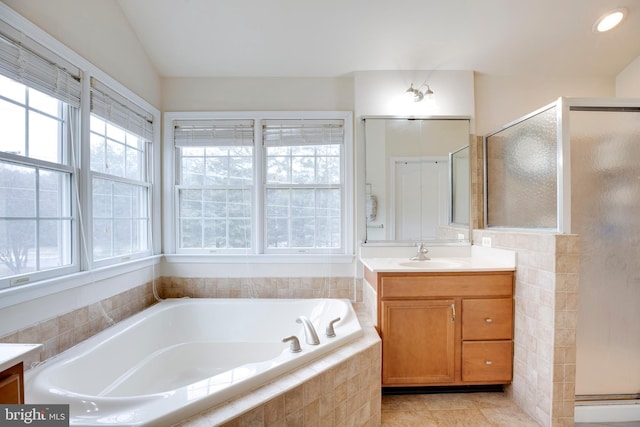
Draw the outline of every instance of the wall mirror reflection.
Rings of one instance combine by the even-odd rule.
[[[469,241],[470,231],[470,157],[469,152],[470,122],[468,118],[435,118],[364,116],[365,150],[365,205],[367,230],[366,242],[450,242]]]

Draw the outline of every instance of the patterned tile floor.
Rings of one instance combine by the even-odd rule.
[[[493,426],[516,427],[538,427],[537,423],[501,392],[481,392],[477,393],[410,394],[402,395],[382,395],[382,427],[416,427],[447,426],[474,427]]]

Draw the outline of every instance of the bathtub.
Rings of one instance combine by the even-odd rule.
[[[281,375],[364,335],[350,301],[333,299],[166,299],[165,300],[101,332],[25,373],[25,398],[27,403],[70,404],[70,424],[76,426],[168,426],[258,387]],[[321,344],[311,345],[306,343],[303,325],[295,320],[302,315],[308,316],[316,330]],[[284,343],[281,339],[292,335],[298,336],[302,352],[290,352],[290,342]],[[340,316],[340,321],[334,324],[335,338],[325,336],[326,324]]]

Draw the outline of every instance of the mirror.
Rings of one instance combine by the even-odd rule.
[[[367,233],[366,242],[402,241],[407,242],[449,242],[470,241],[470,120],[466,118],[422,118],[363,116],[365,139],[365,196]]]

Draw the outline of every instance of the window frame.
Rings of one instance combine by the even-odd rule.
[[[0,309],[40,298],[50,297],[56,294],[88,285],[101,294],[108,294],[117,289],[128,289],[128,284],[120,284],[104,287],[100,282],[124,274],[136,272],[160,263],[161,238],[153,238],[161,235],[161,162],[161,114],[159,110],[72,50],[0,2],[0,28],[12,27],[17,34],[22,34],[28,47],[38,54],[52,53],[60,60],[63,67],[68,66],[78,71],[80,76],[80,101],[75,113],[77,119],[72,122],[74,133],[69,136],[69,144],[64,154],[68,160],[67,165],[62,168],[64,172],[71,171],[72,255],[72,265],[46,270],[44,274],[28,274],[9,276],[0,279]],[[92,224],[89,150],[90,84],[91,78],[96,78],[133,104],[147,110],[153,117],[151,140],[148,144],[149,208],[149,251],[139,258],[114,258],[111,263],[93,264],[91,260]],[[4,152],[1,159],[18,164],[25,164],[25,157]],[[59,170],[61,165],[42,160],[32,159],[34,163],[45,169]],[[62,131],[67,133],[67,125]]]
[[[143,152],[140,161],[144,163],[141,168],[140,175],[138,179],[93,170],[91,166],[91,135],[97,135],[105,140],[105,146],[111,141],[127,146],[126,142],[114,140],[105,130],[104,134],[99,134],[93,130],[89,129],[89,137],[82,146],[89,152],[88,175],[86,185],[92,189],[91,198],[85,201],[91,205],[90,210],[92,214],[90,218],[91,226],[90,234],[92,237],[89,246],[90,250],[87,256],[94,268],[115,264],[150,256],[153,252],[152,228],[153,224],[152,194],[153,190],[153,172],[149,169],[152,163],[153,149],[152,141],[126,130],[111,122],[106,118],[90,111],[89,120],[95,115],[97,119],[105,123],[105,129],[110,125],[116,127],[125,134],[125,138],[130,135],[135,136],[141,141],[142,147],[134,150]],[[138,200],[145,206],[139,206],[138,210],[146,209],[146,218],[138,218],[138,220],[146,220],[147,226],[141,229],[139,239],[143,237],[146,242],[146,249],[122,254],[114,254],[96,259],[96,240],[94,232],[96,219],[94,202],[95,179],[104,181],[114,185],[121,184],[144,190],[147,193]],[[107,219],[112,223],[118,219],[113,216]],[[111,244],[115,238],[115,230],[111,233]],[[126,158],[124,167],[126,168]],[[131,220],[134,218],[126,218]]]
[[[5,102],[21,109],[24,116],[23,152],[19,154],[0,150],[0,160],[4,163],[26,168],[33,169],[35,175],[34,188],[35,211],[33,217],[23,218],[34,222],[36,244],[33,249],[37,255],[36,266],[40,263],[39,257],[42,247],[37,243],[42,232],[41,225],[51,220],[66,221],[70,234],[69,241],[60,241],[58,251],[66,248],[67,254],[62,257],[68,257],[68,264],[4,276],[0,277],[0,291],[75,273],[80,270],[77,219],[77,192],[78,174],[73,162],[73,153],[76,148],[74,139],[79,133],[78,121],[81,114],[81,108],[68,103],[62,99],[52,96],[36,86],[15,80],[12,76],[2,73],[3,77],[21,85],[24,91],[24,99],[19,101],[0,94],[0,98]],[[39,208],[41,193],[39,178],[42,171],[64,174],[68,177],[65,187],[59,189],[65,198],[58,200],[68,207],[64,210],[69,215],[60,214],[54,217],[43,216]],[[38,115],[57,122],[56,138],[58,143],[56,150],[57,160],[43,158],[31,152],[31,120]],[[57,116],[40,109],[32,103],[32,91],[58,101]],[[21,220],[8,216],[8,220]],[[2,28],[12,28],[4,23]]]
[[[353,235],[354,225],[354,178],[352,173],[353,167],[353,114],[349,111],[264,111],[228,112],[165,112],[163,118],[163,156],[165,163],[172,166],[163,170],[163,212],[172,214],[166,216],[163,226],[165,256],[204,256],[210,262],[247,262],[248,257],[256,262],[326,262],[328,257],[338,262],[344,257],[345,262],[351,262],[354,251]],[[325,120],[329,121],[342,120],[344,128],[342,163],[342,189],[341,248],[337,250],[301,251],[296,248],[285,250],[267,250],[265,239],[265,205],[266,191],[265,150],[263,143],[262,123],[269,120]],[[179,248],[178,235],[178,200],[176,190],[178,183],[179,165],[175,150],[173,133],[174,122],[184,120],[248,120],[254,120],[254,164],[253,225],[252,246],[249,250],[231,251],[211,251],[207,248],[186,250]]]

